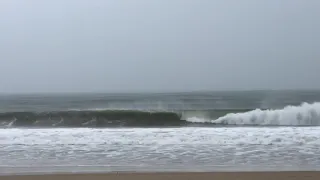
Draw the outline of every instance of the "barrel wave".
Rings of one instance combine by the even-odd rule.
[[[221,109],[173,111],[149,111],[127,110],[84,110],[37,112],[6,112],[0,113],[0,126],[9,128],[10,127],[102,127],[163,127],[208,126],[295,126],[316,126],[320,125],[320,103],[304,103],[299,106],[287,106],[282,109]]]
[[[143,126],[179,126],[184,124],[185,122],[181,121],[179,114],[174,113],[170,112],[150,112],[136,111],[106,110],[102,111],[100,110],[98,111],[68,111],[46,112],[37,113],[33,112],[14,112],[4,113],[0,114],[0,119],[2,123],[9,127],[22,127],[26,126],[43,127],[102,127]],[[10,122],[7,125],[6,122]]]
[[[239,110],[229,109],[231,110],[203,110],[171,111],[155,111],[121,110],[82,110],[62,111],[40,112],[10,112],[0,113],[0,123],[2,127],[171,127],[190,126],[198,124],[198,126],[206,126],[214,124],[198,123],[186,121],[190,117],[217,118],[232,112],[245,112],[245,109]]]

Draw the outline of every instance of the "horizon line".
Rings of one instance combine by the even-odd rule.
[[[175,90],[169,91],[116,91],[118,92],[112,91],[68,91],[48,92],[43,91],[35,92],[0,92],[0,95],[24,95],[45,94],[172,94],[177,93],[181,94],[186,93],[204,93],[225,92],[248,92],[257,91],[255,92],[262,91],[320,91],[320,89],[315,89],[308,88],[304,89],[236,89],[216,90],[199,90],[179,91],[173,91]]]

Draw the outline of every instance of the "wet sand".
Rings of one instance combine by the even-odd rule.
[[[186,173],[108,173],[102,174],[104,173],[89,174],[91,173],[83,174],[59,174],[37,175],[20,175],[0,176],[0,180],[44,180],[42,179],[51,180],[65,179],[72,180],[103,180],[107,179],[112,180],[165,180],[163,179],[172,180],[201,180],[239,180],[301,180],[316,180],[320,179],[320,172],[313,171],[315,172],[295,171],[297,172],[218,172],[194,173],[190,172]]]

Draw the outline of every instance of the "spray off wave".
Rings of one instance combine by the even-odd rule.
[[[256,109],[251,111],[238,113],[230,113],[216,119],[209,119],[193,117],[186,119],[187,121],[195,123],[208,123],[226,125],[249,125],[282,126],[316,126],[320,125],[320,102],[310,104],[308,103],[303,103],[299,106],[287,106],[282,109],[275,109],[277,110],[270,109],[266,110]]]

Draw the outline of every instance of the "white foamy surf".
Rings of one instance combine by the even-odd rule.
[[[187,121],[192,122],[196,122],[220,124],[239,125],[273,125],[278,126],[276,125],[291,126],[316,126],[320,125],[320,102],[310,104],[308,103],[303,103],[299,106],[287,106],[282,109],[271,110],[273,109],[265,110],[258,109],[242,113],[230,113],[217,119],[208,119],[196,117],[191,117],[186,119]]]
[[[244,127],[234,128],[208,128],[186,127],[182,128],[109,128],[102,129],[90,128],[60,128],[36,129],[20,128],[1,129],[0,134],[0,174],[6,173],[43,172],[63,171],[68,172],[98,170],[105,166],[104,171],[145,171],[149,168],[158,171],[165,171],[166,169],[187,171],[193,169],[205,171],[216,171],[218,166],[225,170],[237,171],[241,171],[245,168],[258,171],[267,170],[262,168],[271,168],[268,170],[320,170],[319,152],[320,140],[320,127],[295,127],[261,128]]]

